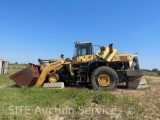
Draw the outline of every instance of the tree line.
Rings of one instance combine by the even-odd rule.
[[[159,76],[160,74],[160,70],[159,70],[156,68],[155,68],[151,70],[147,69],[143,69],[143,71],[152,72],[158,72]]]

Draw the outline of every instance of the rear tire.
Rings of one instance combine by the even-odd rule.
[[[94,70],[91,76],[91,84],[94,90],[104,90],[116,88],[119,80],[119,78],[117,74],[112,68],[104,66],[100,67],[99,67]],[[100,79],[102,76],[102,80]]]

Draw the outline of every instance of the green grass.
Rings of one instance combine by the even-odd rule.
[[[46,119],[48,115],[53,115],[48,112],[47,113],[49,114],[42,113],[44,112],[39,112],[35,114],[37,107],[46,110],[49,108],[53,108],[62,109],[64,108],[73,109],[74,112],[70,114],[64,115],[65,114],[60,114],[60,116],[64,116],[70,118],[76,119],[76,118],[80,119],[81,118],[82,110],[87,110],[93,108],[99,108],[99,110],[103,109],[105,109],[103,110],[115,108],[112,106],[116,106],[117,111],[120,112],[118,109],[122,110],[123,115],[127,118],[128,110],[129,107],[133,109],[138,113],[142,112],[143,108],[138,104],[139,100],[138,99],[134,100],[126,96],[120,99],[116,95],[112,94],[108,91],[96,91],[85,89],[69,88],[61,89],[63,90],[53,89],[36,88],[34,87],[30,88],[24,87],[26,88],[2,88],[0,91],[0,96],[1,94],[0,101],[0,107],[1,113],[0,118],[4,120],[11,119],[19,120],[21,119],[26,120],[31,119],[35,120],[36,119]],[[92,112],[88,112],[90,113],[84,113],[83,116],[85,116],[87,120],[88,119],[95,118],[92,116]],[[101,119],[106,119],[106,114],[105,116],[101,110],[102,114],[101,112],[100,117],[97,112],[93,112]],[[26,109],[29,108],[29,115],[25,115],[25,109]],[[19,106],[23,106],[28,108],[23,108],[21,113]],[[81,105],[83,109],[80,108]],[[18,108],[18,113],[17,111]]]
[[[22,88],[14,87],[3,87],[3,85],[9,85],[13,83],[13,81],[9,79],[9,76],[18,71],[25,68],[28,65],[9,65],[9,74],[4,75],[0,75],[0,85],[2,86],[0,89],[0,120],[42,120],[53,119],[63,117],[66,119],[77,120],[81,119],[86,120],[90,120],[99,119],[104,120],[109,119],[107,120],[117,119],[117,115],[121,115],[120,119],[128,119],[132,120],[137,119],[145,119],[141,116],[137,116],[145,111],[145,109],[141,104],[141,98],[132,97],[129,95],[124,95],[124,94],[119,97],[115,94],[112,94],[117,90],[99,91],[95,91],[91,89],[83,88],[75,88],[53,89],[48,89],[41,87],[40,88],[34,87],[29,87],[31,88],[26,87]],[[70,110],[66,112],[70,114],[67,114],[62,113],[61,114],[62,110]],[[48,112],[49,109],[52,109],[51,113]],[[160,101],[155,105],[159,106]],[[37,111],[37,108],[40,108],[40,111]],[[20,107],[22,106],[24,107],[21,110]],[[30,114],[26,114],[26,112],[29,113]]]
[[[150,72],[144,71],[143,74],[147,76],[153,76],[160,77],[160,75],[156,72]]]
[[[74,114],[76,118],[77,116],[81,111],[79,107],[82,106],[87,108],[90,107],[90,103],[96,104],[101,106],[102,105],[108,107],[112,104],[114,104],[118,99],[116,96],[108,92],[101,91],[101,92],[94,91],[86,89],[67,88],[62,90],[54,89],[34,88],[36,87],[30,88],[24,87],[26,88],[2,88],[0,91],[0,96],[1,94],[0,101],[1,119],[7,119],[5,118],[11,119],[15,118],[32,119],[36,119],[37,115],[35,113],[37,107],[45,109],[50,108],[54,108],[54,107],[63,109],[64,108],[72,108],[76,111]],[[15,109],[13,110],[16,111],[17,106],[29,106],[31,109],[30,114],[31,115],[26,117],[25,113],[25,107],[23,113],[19,111],[17,116],[16,113],[17,112],[13,112],[16,114],[15,115],[9,114],[13,111],[9,109]],[[41,116],[46,117],[46,115],[45,114],[41,114]]]

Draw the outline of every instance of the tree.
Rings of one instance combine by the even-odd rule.
[[[158,72],[158,69],[156,68],[151,71],[153,72]]]

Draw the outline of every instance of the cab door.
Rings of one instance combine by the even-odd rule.
[[[93,55],[92,54],[92,44],[90,43],[81,43],[77,45],[76,46],[76,47],[73,59],[72,58],[72,63],[75,64],[77,64],[81,62],[85,63],[86,62],[91,59]]]

